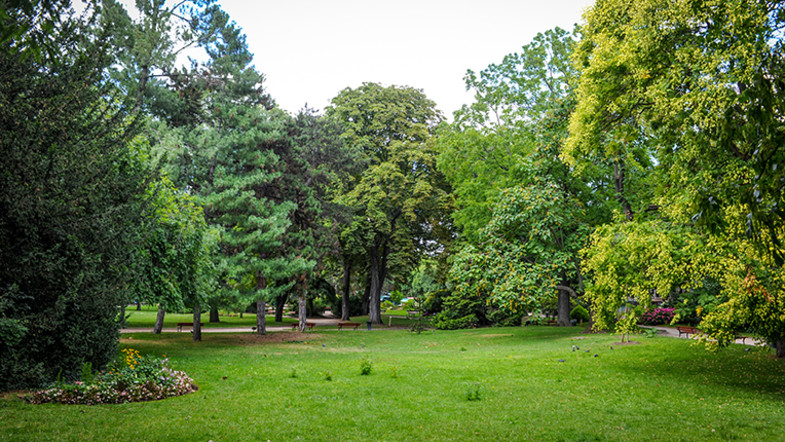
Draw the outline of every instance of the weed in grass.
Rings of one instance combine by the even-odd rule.
[[[297,370],[297,366],[292,366],[291,369],[290,376],[288,377],[292,378],[296,378],[298,377]]]
[[[327,381],[332,381],[332,379],[333,379],[331,370],[327,370],[325,374],[325,375],[324,379]]]
[[[460,351],[466,351],[468,350],[464,347],[462,347],[461,346]]]
[[[466,398],[469,401],[478,401],[482,399],[482,387],[480,383],[467,383]]]
[[[360,362],[360,374],[363,375],[370,375],[372,370],[372,361],[364,357]]]
[[[391,374],[391,378],[396,379],[399,377],[398,372],[398,366],[396,365],[392,367]]]

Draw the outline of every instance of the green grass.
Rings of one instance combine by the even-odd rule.
[[[785,412],[785,365],[765,351],[736,345],[718,354],[709,353],[683,339],[638,337],[639,344],[609,348],[619,336],[579,334],[579,328],[529,327],[426,332],[419,335],[402,330],[324,332],[272,335],[283,342],[261,342],[251,334],[206,334],[202,343],[193,343],[183,334],[136,334],[124,339],[122,345],[155,355],[167,354],[175,368],[186,370],[201,388],[195,394],[154,402],[108,406],[29,405],[17,399],[0,400],[0,439],[115,440],[478,440],[782,440],[782,417]],[[359,374],[363,358],[373,362],[370,375]],[[577,345],[582,349],[573,353],[570,346]]]
[[[226,328],[245,327],[249,328],[256,325],[256,315],[252,313],[250,314],[245,313],[241,319],[237,313],[231,315],[221,314],[219,323],[209,323],[209,312],[202,314],[202,326],[209,328]],[[129,306],[126,311],[127,318],[126,323],[128,328],[152,328],[155,324],[157,313],[156,307],[152,306],[143,305],[141,311],[137,311],[135,306]],[[171,313],[167,312],[164,318],[164,327],[169,328],[176,327],[178,322],[193,322],[193,313]],[[274,316],[267,315],[267,326],[274,326],[287,325],[297,321],[296,319],[284,317],[282,323],[274,322]]]

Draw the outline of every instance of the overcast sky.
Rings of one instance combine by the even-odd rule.
[[[481,70],[491,63],[500,62],[504,55],[517,51],[538,33],[557,26],[568,29],[581,20],[582,12],[592,4],[592,0],[515,1],[511,0],[407,0],[385,1],[361,0],[276,0],[272,1],[218,0],[224,9],[245,32],[250,50],[254,53],[256,69],[266,75],[268,91],[282,108],[295,113],[307,102],[311,108],[323,109],[340,90],[367,82],[412,86],[423,90],[449,118],[462,104],[471,102],[472,94],[465,91],[463,77],[467,69]]]

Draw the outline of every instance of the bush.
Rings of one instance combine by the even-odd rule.
[[[570,318],[579,321],[583,321],[588,322],[590,319],[590,315],[588,311],[582,306],[578,305],[574,307],[570,313]]]
[[[476,327],[478,323],[478,319],[476,315],[472,314],[455,319],[451,319],[445,311],[436,315],[431,324],[436,328],[442,330],[450,330],[470,328]]]
[[[645,325],[661,325],[670,323],[674,316],[675,308],[656,308],[653,310],[648,311],[641,316],[640,322]]]
[[[135,350],[125,348],[123,360],[113,362],[107,371],[95,376],[92,382],[78,381],[72,384],[65,384],[60,380],[51,388],[34,392],[28,397],[28,401],[35,404],[48,403],[77,404],[87,405],[124,403],[157,400],[189,393],[196,390],[192,380],[184,372],[172,370],[168,365],[168,359],[150,358],[143,357]],[[90,369],[85,364],[82,368],[83,375]]]

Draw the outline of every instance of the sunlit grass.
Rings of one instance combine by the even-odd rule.
[[[400,330],[342,332],[327,330],[305,333],[277,333],[262,339],[250,334],[206,334],[200,344],[181,334],[133,334],[121,344],[148,354],[167,355],[176,369],[185,370],[201,388],[194,394],[158,402],[107,406],[28,405],[18,400],[0,400],[0,439],[291,440],[566,440],[710,440],[714,439],[781,440],[781,418],[785,410],[785,363],[772,359],[769,351],[736,346],[717,354],[709,353],[683,339],[638,337],[639,345],[615,346],[618,336],[581,334],[578,328],[528,327],[480,329],[465,331],[427,331],[419,335]],[[359,371],[364,358],[374,363],[371,375],[363,376]]]

